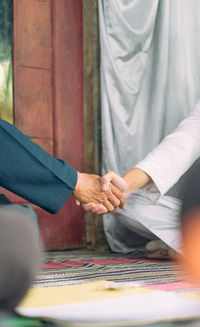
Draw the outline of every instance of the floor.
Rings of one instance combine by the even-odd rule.
[[[132,282],[136,283],[143,288],[161,291],[183,293],[192,291],[194,286],[191,282],[183,273],[182,269],[176,262],[164,260],[151,260],[147,259],[142,249],[140,249],[130,254],[126,255],[110,253],[97,253],[85,251],[62,251],[46,252],[43,259],[42,269],[35,279],[33,285],[35,287],[52,287],[77,285],[100,281],[105,281],[119,283],[123,282],[127,283]],[[144,322],[143,326],[194,326],[198,321],[185,320],[183,321],[169,321],[148,323]],[[110,322],[107,326],[138,326],[133,322],[127,323],[119,322],[114,324]],[[77,326],[85,326],[85,323],[77,323]],[[106,324],[98,323],[97,326],[102,326]],[[69,322],[62,326],[70,326]]]
[[[158,291],[183,293],[193,291],[194,286],[188,278],[183,273],[182,269],[176,262],[172,262],[165,260],[148,260],[142,250],[138,250],[133,253],[126,255],[110,253],[97,253],[85,251],[57,251],[47,252],[44,254],[41,271],[35,277],[33,284],[33,288],[44,288],[61,287],[77,285],[82,285],[93,282],[107,281],[115,284],[113,285],[123,285],[115,283],[135,283],[140,287]],[[193,327],[200,326],[200,321],[188,319],[172,321],[159,321],[134,323],[134,321],[126,322],[110,322],[106,323],[98,322],[94,323],[76,322],[65,322],[57,320],[50,320],[30,319],[18,317],[7,317],[7,327],[13,326],[11,322],[15,321],[15,326],[36,326],[57,327],[61,326],[76,327],[95,326],[93,327],[112,326],[116,326],[120,327],[124,326],[168,327],[175,326],[189,326]],[[1,325],[0,319],[0,327],[5,325]]]

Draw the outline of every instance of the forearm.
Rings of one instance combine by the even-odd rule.
[[[0,185],[31,202],[52,213],[56,213],[63,206],[67,199],[73,191],[77,181],[77,172],[63,160],[56,159],[49,154],[36,144],[31,141],[29,137],[20,132],[17,128],[2,120],[0,120],[0,145],[1,151],[0,174]]]
[[[190,116],[183,120],[178,126],[175,131],[170,134],[150,153],[139,163],[135,166],[148,174],[151,178],[155,184],[160,193],[161,194],[165,194],[174,184],[178,182],[179,178],[185,173],[200,156],[200,102],[198,102]]]
[[[132,169],[125,173],[123,176],[128,186],[128,188],[127,195],[136,190],[148,184],[151,180],[150,176],[147,174],[142,170],[138,168],[132,168]]]

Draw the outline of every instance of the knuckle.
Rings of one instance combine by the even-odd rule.
[[[105,191],[105,194],[108,196],[112,196],[112,193],[110,187],[109,189]]]

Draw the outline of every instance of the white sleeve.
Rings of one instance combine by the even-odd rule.
[[[148,174],[152,179],[154,183],[152,187],[155,192],[155,185],[160,193],[161,194],[165,194],[179,179],[191,166],[200,156],[200,99],[194,109],[189,116],[180,123],[176,129],[172,133],[165,137],[161,143],[139,163],[136,166]]]

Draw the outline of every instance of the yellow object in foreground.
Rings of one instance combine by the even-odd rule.
[[[97,282],[77,285],[72,285],[68,286],[35,288],[30,289],[27,295],[19,307],[28,308],[35,308],[56,306],[68,304],[104,300],[123,297],[128,296],[152,292],[153,291],[143,288],[137,287],[123,288],[111,290],[107,286],[112,284],[112,282],[104,281]]]

